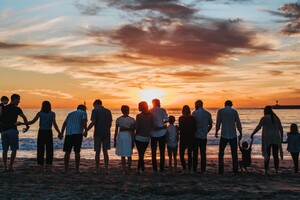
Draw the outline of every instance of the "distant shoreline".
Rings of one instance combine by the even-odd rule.
[[[283,105],[275,104],[277,105],[273,105],[272,108],[275,109],[300,109],[300,105]]]

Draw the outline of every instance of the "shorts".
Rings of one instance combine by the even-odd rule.
[[[101,143],[102,145],[102,149],[105,150],[109,150],[110,148],[110,137],[100,137],[96,136],[98,137],[94,137],[94,151],[100,151],[101,149]]]
[[[12,150],[18,150],[19,148],[19,134],[18,130],[14,129],[8,129],[10,130],[3,131],[1,135],[2,141],[2,149],[6,151],[8,151],[10,146],[11,151]]]
[[[74,152],[80,152],[83,138],[82,134],[74,134],[72,135],[67,135],[65,138],[63,150],[65,152],[71,152],[73,146],[74,148]]]
[[[168,152],[168,156],[171,157],[173,155],[177,155],[177,151],[178,147],[170,147],[168,146],[167,148]]]

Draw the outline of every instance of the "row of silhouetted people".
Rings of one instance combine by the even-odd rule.
[[[166,110],[161,107],[159,99],[152,99],[153,108],[149,110],[147,102],[143,101],[138,104],[140,113],[134,118],[130,116],[130,109],[126,104],[121,107],[122,115],[116,119],[116,125],[114,137],[114,147],[116,147],[116,154],[121,157],[122,165],[124,173],[129,173],[131,168],[133,148],[137,147],[138,157],[137,173],[145,172],[144,156],[150,141],[152,160],[153,173],[165,173],[165,148],[167,145],[167,152],[169,159],[169,171],[177,170],[177,154],[179,145],[179,155],[182,167],[184,171],[188,170],[197,173],[198,169],[199,151],[201,160],[200,169],[201,173],[206,173],[206,157],[207,135],[213,127],[213,121],[210,113],[204,108],[201,100],[195,101],[195,109],[192,113],[188,105],[183,106],[181,115],[178,120],[178,126],[174,125],[175,117],[167,114]],[[53,156],[53,137],[52,126],[58,133],[58,138],[64,139],[63,151],[65,152],[64,161],[64,170],[68,172],[69,161],[72,148],[75,153],[75,161],[76,171],[79,172],[80,160],[80,154],[83,137],[87,137],[89,130],[94,127],[94,134],[93,132],[95,157],[96,172],[100,173],[100,153],[102,148],[104,157],[105,173],[109,171],[108,167],[109,159],[108,152],[111,142],[111,136],[112,116],[111,111],[102,105],[102,101],[98,99],[94,101],[91,117],[91,122],[87,125],[88,119],[85,105],[78,105],[76,110],[68,114],[61,128],[57,126],[55,113],[53,112],[49,101],[44,101],[40,110],[32,120],[29,122],[19,106],[20,98],[19,94],[12,94],[10,104],[8,98],[4,96],[1,99],[0,111],[1,131],[4,171],[12,171],[14,162],[19,145],[19,133],[17,129],[17,125],[25,125],[23,132],[29,131],[30,125],[39,120],[39,126],[37,142],[37,163],[42,170],[52,170]],[[264,158],[265,173],[269,173],[269,162],[272,149],[274,161],[275,173],[278,173],[279,163],[279,154],[282,158],[283,129],[279,118],[268,105],[264,109],[264,115],[252,133],[250,145],[247,141],[240,142],[242,138],[242,124],[237,111],[232,108],[232,101],[226,100],[225,107],[217,111],[215,137],[219,138],[219,133],[221,129],[218,158],[218,170],[219,174],[224,174],[224,150],[228,143],[231,149],[233,173],[238,173],[238,168],[248,171],[247,167],[251,166],[251,154],[253,137],[262,127],[262,154]],[[298,163],[300,148],[300,135],[296,124],[291,124],[290,131],[287,135],[288,150],[291,154],[294,162],[294,173],[298,173]],[[9,148],[11,149],[11,157],[9,167],[7,163],[7,156]],[[156,156],[158,147],[160,156],[158,169]],[[238,147],[242,154],[242,159],[238,162]],[[19,116],[23,119],[22,123],[17,121]],[[187,164],[184,158],[187,150]],[[46,148],[46,162],[44,158]]]

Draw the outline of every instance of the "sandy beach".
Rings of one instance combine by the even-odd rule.
[[[55,172],[39,172],[35,159],[17,158],[14,172],[9,172],[1,173],[0,199],[233,199],[298,199],[300,192],[300,175],[292,175],[292,160],[286,160],[280,162],[280,174],[263,175],[263,159],[253,159],[253,163],[248,174],[242,173],[234,176],[231,172],[231,163],[230,159],[225,159],[225,174],[221,175],[217,174],[217,159],[213,158],[208,159],[207,166],[207,174],[182,173],[181,166],[176,174],[169,174],[167,167],[165,175],[157,174],[153,174],[150,160],[146,160],[146,173],[140,175],[135,173],[137,161],[133,161],[132,173],[129,175],[123,175],[120,160],[110,160],[110,173],[106,174],[102,173],[98,174],[94,174],[94,160],[82,160],[80,174],[74,172],[74,160],[70,160],[70,172],[63,173],[63,159],[55,159],[54,164]],[[103,171],[103,163],[101,163],[101,168]],[[0,166],[3,170],[2,162]]]

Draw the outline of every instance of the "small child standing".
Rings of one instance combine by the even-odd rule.
[[[242,154],[242,159],[243,160],[239,161],[239,165],[242,172],[243,172],[244,169],[247,173],[248,171],[247,167],[249,167],[250,166],[252,161],[251,162],[251,157],[252,145],[253,141],[252,139],[249,146],[247,142],[247,141],[242,142],[242,146],[240,143],[240,139],[239,142],[239,148]]]
[[[134,118],[130,117],[129,114],[130,110],[128,106],[124,105],[120,108],[123,114],[124,115],[118,118],[117,117],[116,124],[114,140],[114,145],[116,148],[116,155],[121,156],[121,160],[124,174],[125,173],[130,173],[131,166],[132,160],[131,155],[132,157],[133,137],[134,139],[133,134],[135,123],[135,122]],[[128,157],[127,168],[128,172],[126,172],[126,157]]]
[[[177,158],[178,140],[178,127],[174,125],[175,121],[175,117],[171,115],[169,117],[169,126],[167,127],[166,140],[168,153],[169,161],[169,169],[171,173],[173,171],[172,166],[172,155],[174,158],[174,169],[176,173],[177,167]]]
[[[283,143],[288,143],[287,149],[290,153],[292,157],[294,164],[294,173],[297,174],[298,172],[298,164],[300,148],[300,135],[299,133],[297,124],[293,123],[292,123],[290,127],[290,132],[287,133],[287,140]]]

